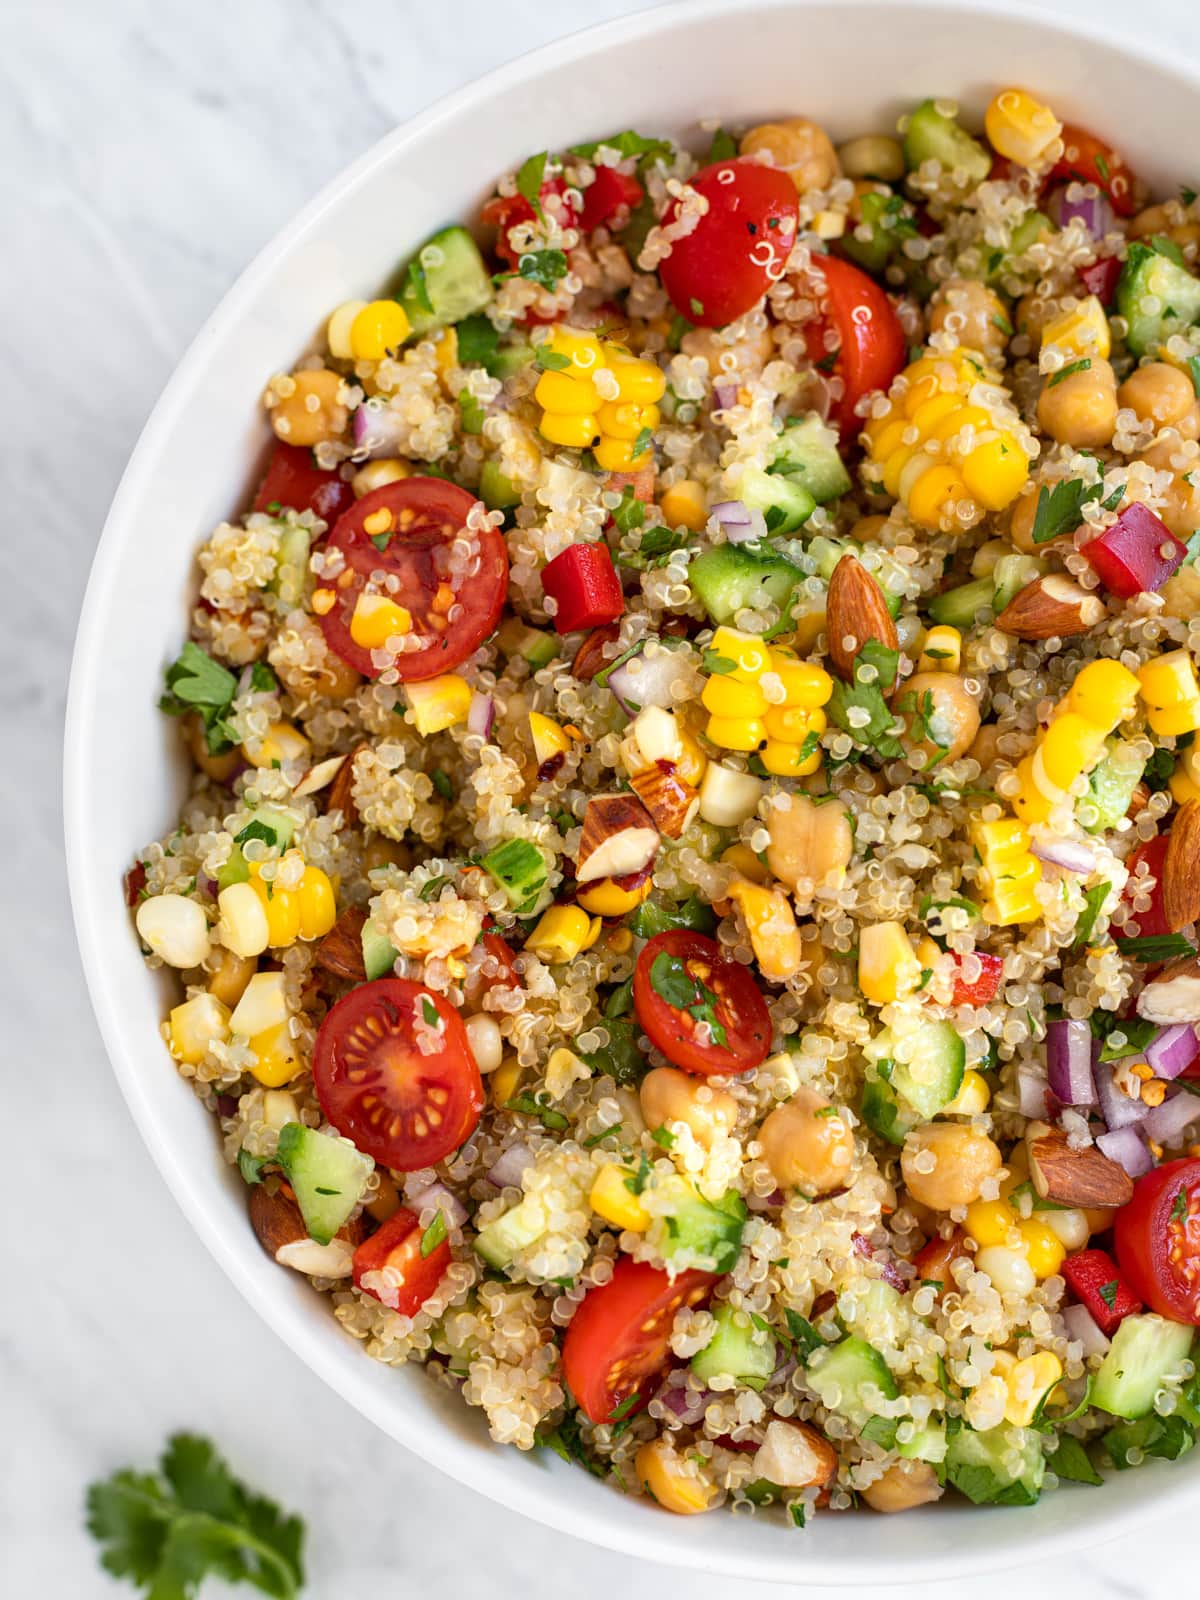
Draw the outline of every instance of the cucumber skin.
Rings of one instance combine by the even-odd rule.
[[[705,1381],[717,1376],[729,1376],[759,1391],[764,1387],[774,1372],[777,1353],[773,1342],[760,1346],[752,1341],[753,1325],[740,1326],[736,1320],[738,1313],[729,1305],[719,1305],[714,1312],[716,1330],[710,1343],[692,1357],[691,1370]]]
[[[1200,281],[1169,258],[1143,245],[1140,249],[1135,245],[1121,272],[1116,291],[1117,311],[1128,323],[1127,344],[1135,354],[1157,353],[1166,336],[1168,320],[1163,313],[1143,314],[1140,309],[1142,298],[1152,295],[1167,302],[1177,313],[1170,325],[1194,323],[1200,316]]]
[[[1097,1373],[1091,1398],[1094,1405],[1113,1415],[1133,1421],[1148,1415],[1153,1408],[1154,1396],[1163,1376],[1188,1355],[1196,1332],[1194,1328],[1176,1323],[1152,1313],[1127,1316],[1114,1334],[1112,1344]],[[1156,1363],[1147,1365],[1139,1346],[1153,1340],[1159,1340],[1162,1346]],[[1135,1373],[1128,1370],[1135,1363],[1139,1370]]]
[[[781,556],[759,554],[743,547],[725,544],[716,546],[696,557],[689,566],[689,582],[715,625],[727,623],[748,604],[748,597],[755,589],[762,588],[776,605],[783,606],[805,575]]]
[[[419,261],[424,250],[432,245],[448,258],[439,268],[425,268],[425,286],[433,311],[427,311],[421,304],[405,267],[395,285],[396,297],[408,316],[412,336],[419,336],[433,329],[453,324],[484,309],[493,297],[491,278],[478,247],[465,228],[454,224],[431,235],[414,254],[413,261]],[[451,279],[452,294],[446,295],[446,279]]]
[[[363,925],[361,939],[365,976],[368,982],[391,974],[398,953],[376,926],[369,919]]]
[[[926,1023],[920,1031],[930,1035],[930,1048],[945,1052],[947,1056],[946,1081],[936,1088],[917,1081],[906,1064],[896,1063],[893,1068],[891,1086],[923,1119],[931,1118],[952,1101],[961,1087],[965,1069],[965,1044],[949,1022]]]
[[[861,1386],[871,1382],[885,1399],[895,1399],[899,1392],[895,1380],[880,1353],[870,1344],[856,1335],[849,1335],[834,1346],[827,1346],[825,1353],[815,1352],[809,1363],[808,1372],[809,1384],[825,1404],[822,1393],[827,1377],[832,1377],[842,1391],[835,1409],[850,1421],[861,1421],[871,1415],[871,1403],[860,1395]]]
[[[955,122],[938,111],[933,99],[926,99],[911,113],[903,141],[904,156],[909,169],[918,168],[925,160],[936,159],[949,170],[962,166],[972,184],[984,181],[991,169],[991,158],[986,149]]]
[[[276,1156],[292,1186],[308,1233],[318,1244],[327,1245],[345,1223],[357,1203],[373,1163],[345,1142],[297,1123],[288,1123],[280,1131]],[[318,1191],[321,1187],[337,1189],[337,1193],[323,1194]]]

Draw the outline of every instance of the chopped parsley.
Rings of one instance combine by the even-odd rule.
[[[522,254],[518,260],[517,275],[548,289],[553,289],[568,272],[567,260],[563,251],[556,249],[545,249]]]
[[[572,154],[590,160],[601,147],[615,150],[622,158],[635,157],[644,158],[669,157],[673,152],[673,146],[668,139],[643,136],[632,130],[626,130],[602,139],[570,147]]]
[[[243,1147],[238,1152],[237,1163],[240,1175],[249,1187],[262,1183],[264,1168],[278,1164],[274,1156],[256,1156]]]
[[[447,1237],[447,1227],[443,1211],[439,1208],[433,1220],[425,1230],[420,1241],[420,1254],[423,1259],[427,1258]]]
[[[516,173],[516,185],[518,193],[532,206],[539,219],[542,215],[540,194],[547,160],[548,152],[544,151],[528,157]]]
[[[425,269],[418,256],[410,262],[407,271],[408,285],[419,308],[430,316],[435,315],[433,304],[429,293]]]
[[[1043,485],[1039,492],[1031,538],[1034,545],[1046,543],[1075,530],[1082,523],[1085,507],[1101,497],[1103,482],[1090,484],[1081,479],[1067,479],[1051,487]],[[1125,493],[1125,485],[1119,485],[1102,504],[1106,510],[1115,510]]]
[[[452,800],[454,796],[454,790],[453,785],[447,773],[442,768],[435,768],[430,775],[431,780],[436,791],[442,798],[448,801]]]
[[[1113,1308],[1120,1288],[1119,1280],[1113,1279],[1099,1286],[1097,1293],[1111,1312]]]
[[[257,819],[252,819],[234,838],[234,844],[239,846],[252,840],[259,840],[273,846],[277,843],[277,833],[275,828]]]
[[[548,1103],[548,1096],[543,1093],[535,1096],[528,1094],[522,1094],[506,1102],[504,1109],[536,1117],[549,1131],[562,1131],[569,1127],[569,1119],[562,1113],[552,1108]]]
[[[643,426],[639,431],[632,445],[631,454],[635,459],[644,453],[651,445],[653,438],[653,431],[649,427]]]
[[[705,649],[702,654],[702,667],[705,672],[711,675],[723,675],[737,671],[738,662],[711,649]]]
[[[1189,957],[1195,954],[1193,946],[1182,934],[1176,933],[1159,936],[1146,936],[1135,938],[1116,938],[1116,945],[1121,954],[1142,963],[1149,964],[1172,961],[1182,957]]]
[[[873,749],[885,760],[896,759],[904,754],[904,746],[897,734],[897,719],[883,692],[894,685],[900,653],[872,639],[865,642],[854,663],[854,682],[851,686],[837,681],[827,707],[828,716],[837,726],[850,734],[857,744]],[[853,709],[867,712],[867,721],[860,726],[861,717],[851,721],[849,712]],[[874,668],[874,675],[864,672],[863,668]]]
[[[1159,792],[1167,789],[1176,763],[1176,752],[1161,748],[1156,748],[1143,770],[1142,780],[1151,792]]]
[[[651,986],[660,997],[676,1010],[683,1011],[708,1027],[712,1042],[719,1047],[725,1047],[727,1040],[726,1029],[717,1019],[716,1008],[718,1000],[716,993],[689,972],[683,960],[663,950],[655,957],[650,970]]]
[[[1102,906],[1113,886],[1107,879],[1085,891],[1084,907],[1077,922],[1075,933],[1071,946],[1072,950],[1079,950],[1086,946],[1093,933]]]
[[[734,158],[738,153],[738,145],[732,135],[725,129],[719,126],[714,131],[710,145],[707,160],[711,163]]]
[[[544,343],[538,347],[534,360],[534,366],[543,371],[560,371],[567,368],[572,364],[569,356],[552,348],[548,343]]]
[[[624,1185],[628,1191],[636,1196],[641,1194],[645,1189],[649,1180],[652,1169],[649,1157],[642,1151],[636,1171],[624,1179]]]
[[[1188,1196],[1185,1188],[1181,1188],[1176,1195],[1169,1214],[1169,1220],[1173,1222],[1184,1222],[1187,1216],[1188,1208]]]
[[[165,671],[165,690],[158,707],[169,715],[184,715],[197,711],[203,720],[209,753],[216,755],[229,750],[238,740],[226,720],[237,692],[237,678],[192,641],[187,641],[175,662]],[[270,686],[274,688],[274,677],[265,669],[270,677]]]
[[[589,1149],[595,1148],[610,1136],[615,1134],[624,1124],[619,1120],[581,1141],[582,1148]]]
[[[676,1136],[664,1125],[650,1131],[650,1136],[655,1143],[665,1150],[671,1150],[676,1142]]]
[[[643,527],[645,520],[645,506],[635,493],[631,485],[626,484],[622,489],[620,502],[611,513],[613,523],[622,534]]]
[[[456,324],[457,358],[459,365],[481,365],[490,370],[499,346],[500,335],[489,319],[481,314],[476,314]]]
[[[810,1321],[790,1308],[785,1308],[788,1340],[794,1351],[797,1360],[802,1364],[816,1350],[824,1347],[825,1341]]]
[[[572,1410],[567,1412],[554,1429],[539,1429],[534,1436],[535,1445],[550,1449],[568,1463],[573,1461],[581,1465],[592,1475],[598,1478],[606,1477],[609,1469],[586,1446],[583,1439],[578,1413]]]
[[[422,886],[419,892],[419,898],[427,902],[437,898],[441,890],[449,880],[447,876],[442,875],[430,879]]]
[[[458,396],[463,432],[470,435],[478,435],[482,433],[486,410],[476,396],[469,390],[464,388]]]
[[[428,996],[422,996],[422,1013],[427,1026],[436,1027],[440,1024],[440,1014],[436,1005]]]
[[[1047,1457],[1047,1466],[1061,1480],[1097,1486],[1103,1484],[1103,1478],[1093,1464],[1083,1443],[1076,1437],[1065,1433],[1060,1435],[1054,1452]]]
[[[389,530],[375,534],[369,535],[370,541],[381,554],[386,550],[393,536],[393,531]]]
[[[1051,375],[1047,381],[1046,387],[1050,389],[1070,377],[1083,371],[1090,370],[1092,363],[1090,358],[1082,358],[1066,365]]]

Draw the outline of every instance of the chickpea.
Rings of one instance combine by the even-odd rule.
[[[859,543],[867,543],[876,542],[880,539],[889,519],[882,515],[874,515],[861,518],[854,524],[850,531],[850,538]]]
[[[236,1006],[257,968],[256,958],[239,957],[225,947],[215,947],[216,963],[211,972],[208,985],[209,991],[223,1004],[231,1009]]]
[[[364,1209],[375,1221],[382,1223],[386,1221],[400,1209],[401,1201],[398,1188],[393,1178],[385,1169],[377,1166],[376,1171],[379,1181],[371,1200],[367,1202]]]
[[[243,760],[240,750],[236,748],[218,755],[210,753],[203,720],[198,713],[189,713],[183,720],[183,729],[190,754],[196,766],[215,782],[225,783],[232,779]]]
[[[902,741],[909,752],[922,754],[925,770],[944,760],[955,760],[971,746],[980,728],[980,715],[977,700],[967,691],[965,679],[954,673],[929,672],[916,674],[902,684],[896,704],[898,709],[912,706],[906,713],[908,730]]]
[[[1182,371],[1166,362],[1152,362],[1135,369],[1117,390],[1120,407],[1132,409],[1141,421],[1152,421],[1159,428],[1177,423],[1192,407],[1195,401],[1195,393],[1191,381]]]
[[[1077,1251],[1086,1247],[1091,1231],[1086,1212],[1077,1208],[1065,1208],[1057,1211],[1046,1211],[1043,1220],[1068,1251]]]
[[[915,1129],[907,1136],[901,1155],[901,1168],[906,1187],[915,1199],[937,1211],[947,1211],[954,1207],[967,1205],[979,1198],[983,1182],[1000,1170],[1002,1162],[999,1148],[986,1134],[972,1125],[932,1122]]]
[[[929,325],[931,332],[946,330],[963,346],[976,351],[993,360],[1002,360],[1013,330],[1006,306],[994,291],[976,280],[951,277],[936,291],[931,302]]]
[[[837,154],[842,172],[850,179],[874,179],[890,183],[898,181],[905,176],[906,166],[902,145],[892,137],[880,135],[866,135],[855,138],[838,147]]]
[[[853,852],[853,836],[845,806],[838,800],[816,801],[806,796],[793,795],[787,809],[775,807],[767,824],[769,839],[767,850],[768,865],[776,878],[798,893],[802,884],[808,898],[819,888],[840,886]]]
[[[1040,490],[1035,485],[1031,490],[1021,495],[1013,505],[1010,515],[1009,529],[1011,542],[1019,552],[1029,554],[1040,554],[1047,547],[1034,545],[1032,536]]]
[[[280,440],[303,447],[310,447],[343,434],[349,419],[349,411],[341,399],[342,378],[334,371],[322,369],[293,373],[290,379],[291,391],[280,397],[271,412],[272,427]]]
[[[407,871],[413,864],[413,854],[410,847],[380,834],[373,834],[365,844],[362,859],[362,871],[366,873],[384,866],[393,865]]]
[[[740,141],[740,155],[749,156],[761,151],[769,152],[776,166],[788,171],[799,193],[828,188],[840,174],[838,159],[831,141],[819,125],[807,118],[797,117],[780,122],[763,124],[749,130]]]
[[[781,1188],[802,1190],[810,1194],[821,1194],[845,1187],[850,1175],[854,1156],[854,1142],[851,1130],[825,1097],[812,1089],[800,1087],[791,1099],[769,1112],[758,1133],[766,1162]]]
[[[710,1508],[714,1497],[714,1487],[709,1473],[694,1454],[681,1454],[674,1446],[666,1434],[640,1445],[634,1460],[634,1468],[638,1481],[647,1487],[657,1503],[664,1509],[682,1515],[699,1514]]]
[[[757,376],[774,355],[774,346],[769,326],[765,325],[733,343],[717,329],[694,329],[685,334],[680,342],[681,353],[693,358],[702,357],[707,364],[710,377],[717,380],[731,376],[722,363],[722,357],[731,351],[735,358],[734,374],[740,378]]]
[[[981,771],[985,772],[993,766],[1000,757],[998,746],[1000,731],[998,724],[990,723],[982,725],[969,749],[969,756],[980,764]]]
[[[1111,443],[1118,409],[1115,375],[1111,364],[1105,360],[1093,357],[1090,367],[1073,372],[1055,381],[1056,373],[1048,376],[1038,401],[1037,416],[1039,426],[1058,442],[1082,448],[1096,448]]]
[[[1013,319],[1017,332],[1035,341],[1039,340],[1046,324],[1058,313],[1058,300],[1031,291],[1022,297],[1015,305]]]
[[[1170,200],[1145,208],[1132,218],[1127,227],[1127,236],[1132,240],[1154,235],[1163,235],[1183,249],[1196,240],[1198,233],[1197,224],[1189,219],[1187,212],[1178,198]]]
[[[915,1460],[899,1460],[863,1492],[863,1498],[872,1509],[882,1513],[895,1513],[936,1501],[944,1492],[933,1467],[926,1462]]]
[[[708,1082],[671,1067],[655,1068],[642,1081],[639,1091],[641,1109],[647,1127],[654,1130],[673,1122],[682,1122],[687,1126],[699,1144],[709,1147],[719,1135],[729,1132],[737,1122],[738,1104],[732,1095]]]
[[[318,666],[301,666],[273,654],[272,663],[278,677],[288,691],[298,699],[323,698],[339,701],[345,700],[356,691],[363,681],[359,673],[352,668],[328,648]]]
[[[1200,611],[1200,573],[1194,565],[1181,568],[1166,581],[1159,592],[1164,602],[1164,614],[1186,622]]]
[[[976,550],[972,559],[970,571],[973,577],[990,576],[994,571],[1000,559],[1012,553],[1009,544],[1005,539],[995,538],[986,541]]]
[[[1183,441],[1168,434],[1149,447],[1139,459],[1158,471],[1171,471],[1174,476],[1161,505],[1155,508],[1172,533],[1186,542],[1200,524],[1200,455],[1190,441]]]

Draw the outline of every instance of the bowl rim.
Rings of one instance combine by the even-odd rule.
[[[341,1370],[329,1371],[327,1332],[317,1320],[288,1312],[279,1322],[267,1316],[250,1270],[228,1251],[223,1228],[210,1214],[207,1174],[189,1170],[156,1135],[156,1114],[143,1090],[138,1060],[104,978],[109,954],[96,925],[99,897],[113,892],[89,876],[86,844],[88,817],[85,713],[91,669],[103,650],[104,625],[125,542],[124,524],[162,442],[177,425],[207,360],[207,346],[332,205],[471,103],[586,58],[590,51],[613,42],[646,42],[683,24],[737,11],[764,13],[828,8],[832,0],[673,0],[570,32],[517,56],[432,102],[389,131],[327,182],[252,258],[201,325],[155,401],[119,481],[90,568],[71,660],[64,729],[63,810],[68,886],[85,981],[107,1055],[132,1117],[167,1187],[206,1248],[256,1312],[320,1380],[398,1443],[461,1485],[554,1530],[658,1564],[768,1582],[804,1581],[839,1587],[892,1584],[994,1572],[1111,1539],[1177,1508],[1196,1492],[1191,1475],[1156,1474],[1156,1496],[1148,1502],[1105,1503],[1103,1521],[1083,1520],[992,1543],[972,1556],[947,1554],[938,1539],[927,1553],[897,1555],[886,1572],[806,1551],[803,1564],[768,1559],[752,1572],[741,1554],[716,1559],[707,1544],[680,1542],[672,1520],[628,1519],[614,1541],[614,1521],[580,1505],[546,1509],[531,1477],[507,1470],[505,1453],[467,1449],[452,1431],[432,1428],[417,1441],[402,1437],[373,1409],[374,1389]],[[1120,50],[1138,65],[1164,73],[1200,99],[1200,64],[1105,21],[1085,20],[1027,0],[914,0],[918,9],[988,16],[1003,24],[1025,23],[1076,41]],[[910,0],[835,0],[843,11],[890,7],[902,14]]]

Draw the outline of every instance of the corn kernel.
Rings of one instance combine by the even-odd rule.
[[[894,498],[899,496],[902,476],[916,454],[915,446],[901,445],[882,461],[882,484],[887,493]],[[926,458],[932,463],[934,457],[930,456]]]
[[[269,943],[270,930],[265,909],[251,882],[243,881],[221,890],[218,896],[220,919],[217,930],[221,943],[235,955],[244,958],[254,957],[265,951]]]
[[[801,939],[789,899],[777,889],[768,888],[742,878],[734,878],[726,894],[740,909],[746,924],[754,954],[762,974],[771,981],[785,981],[798,971],[803,957]]]
[[[761,720],[754,718],[730,718],[711,716],[705,731],[710,741],[727,749],[746,752],[754,751],[766,738],[765,726]]]
[[[552,719],[539,712],[531,711],[528,718],[535,759],[539,766],[570,750],[571,738],[560,725]]]
[[[858,971],[859,987],[865,998],[878,1005],[891,1003],[914,988],[920,980],[921,966],[902,924],[894,920],[863,926],[860,936]]]
[[[1002,1199],[988,1201],[978,1200],[968,1205],[964,1222],[965,1232],[982,1248],[993,1246],[1009,1247],[1010,1239],[1018,1223],[1018,1218],[1009,1205]]]
[[[355,358],[351,340],[351,330],[354,322],[360,312],[366,308],[366,302],[361,300],[350,300],[337,307],[328,319],[327,328],[327,341],[330,353],[336,360],[347,361]]]
[[[827,724],[826,714],[822,709],[808,710],[798,706],[772,706],[766,712],[763,719],[769,737],[774,740],[800,745],[806,741],[810,732],[819,735],[825,731]]]
[[[442,731],[466,720],[471,698],[471,686],[458,674],[446,674],[434,678],[406,683],[404,687],[408,703],[408,718],[422,736]]]
[[[311,603],[314,614],[321,616],[328,614],[336,604],[337,598],[336,592],[330,588],[320,587],[313,592]]]
[[[595,1179],[589,1195],[590,1208],[605,1220],[624,1230],[642,1232],[649,1228],[651,1220],[650,1214],[630,1187],[634,1174],[627,1168],[611,1161],[601,1168]]]
[[[989,511],[998,511],[1010,504],[1016,497],[1027,480],[1029,473],[1029,463],[1014,437],[1005,431],[996,437],[977,446],[962,461],[963,480],[972,498]]]
[[[548,412],[543,415],[538,427],[541,434],[550,442],[569,447],[585,448],[593,444],[600,434],[596,416],[592,413],[575,415]]]
[[[1092,357],[1106,360],[1111,353],[1111,336],[1108,320],[1099,299],[1091,294],[1070,311],[1065,311],[1045,324],[1042,333],[1042,350],[1054,348],[1070,359]]]
[[[1035,166],[1060,136],[1063,128],[1051,109],[1023,90],[1007,89],[997,93],[985,111],[985,129],[989,142],[998,154],[1024,167]]]
[[[354,358],[358,360],[381,361],[389,351],[398,350],[410,333],[409,319],[402,306],[394,300],[377,300],[364,305],[354,318],[349,331],[349,340]]]
[[[1040,1351],[1034,1355],[1012,1363],[1003,1374],[1007,1395],[1005,1407],[1005,1420],[1013,1426],[1026,1427],[1030,1425],[1042,1400],[1063,1377],[1063,1367],[1057,1356],[1048,1351]]]
[[[974,1070],[969,1070],[964,1073],[963,1081],[955,1097],[944,1108],[945,1113],[950,1115],[971,1116],[980,1114],[986,1110],[991,1098],[989,1086],[982,1074]]]
[[[1169,781],[1170,792],[1178,805],[1183,805],[1188,799],[1200,799],[1200,748],[1194,745],[1180,754]]]
[[[720,857],[721,864],[732,868],[751,883],[765,884],[768,880],[771,874],[747,844],[737,843],[728,847]]]
[[[1077,674],[1066,697],[1065,707],[1087,720],[1110,731],[1136,706],[1139,691],[1146,692],[1143,674],[1156,663],[1147,663],[1136,676],[1117,661],[1105,659],[1091,662]]]
[[[600,343],[595,335],[575,330],[561,324],[552,328],[546,340],[546,347],[558,354],[568,358],[575,373],[586,377],[603,363]]]
[[[775,776],[792,777],[808,776],[820,770],[822,759],[820,747],[805,753],[801,745],[769,738],[758,751],[758,758],[767,772]]]
[[[714,631],[709,648],[716,655],[735,664],[734,670],[721,675],[742,682],[754,682],[771,665],[771,655],[768,647],[760,637],[722,624]]]
[[[611,919],[623,916],[634,910],[647,899],[653,888],[653,878],[649,874],[642,883],[633,888],[625,888],[611,878],[598,879],[580,888],[576,896],[577,902],[585,911],[594,916]]]
[[[975,433],[994,427],[994,422],[990,413],[981,407],[960,402],[958,409],[953,413],[945,416],[929,430],[929,438],[943,444],[955,440],[968,428]]]
[[[291,891],[279,888],[263,880],[255,870],[256,863],[251,869],[250,886],[257,896],[266,916],[268,931],[268,946],[272,948],[286,948],[295,942],[300,932],[300,907],[298,897]]]
[[[948,625],[936,625],[927,633],[918,664],[918,672],[943,671],[957,673],[961,662],[962,635],[959,630]]]
[[[591,380],[578,377],[564,371],[547,371],[542,373],[534,392],[535,401],[547,412],[569,416],[583,416],[596,413],[603,403],[601,394]]]
[[[304,759],[311,753],[310,741],[291,724],[281,721],[270,725],[262,741],[253,747],[242,746],[245,756],[255,767],[266,768]]]
[[[915,522],[930,529],[938,529],[949,508],[967,495],[965,482],[957,469],[946,463],[928,465],[917,477],[906,495],[909,513]],[[902,499],[904,486],[900,484]]]
[[[604,436],[622,440],[635,440],[644,428],[653,430],[662,418],[657,405],[639,405],[626,401],[604,403],[597,414],[597,420]]]
[[[918,431],[922,439],[929,437],[934,429],[951,417],[960,418],[964,408],[962,398],[957,393],[940,391],[923,401],[910,415],[908,420]],[[960,421],[955,428],[962,426]]]
[[[1036,1216],[1020,1221],[1018,1229],[1027,1258],[1039,1282],[1052,1276],[1059,1270],[1066,1254],[1066,1248],[1048,1224]]]
[[[701,531],[707,523],[706,497],[703,486],[695,480],[685,479],[664,490],[659,501],[661,513],[668,527],[684,527],[693,532]]]
[[[179,1061],[194,1065],[202,1062],[211,1043],[229,1039],[229,1008],[206,991],[171,1009],[169,1016],[170,1040],[173,1052]]]
[[[831,697],[833,689],[833,679],[824,668],[810,663],[789,661],[776,651],[772,653],[772,667],[782,681],[785,694],[784,704],[788,707],[800,707],[812,710],[824,706]]]
[[[1076,713],[1069,711],[1051,721],[1038,747],[1042,769],[1050,785],[1061,790],[1067,790],[1082,773],[1094,765],[1104,752],[1106,730],[1085,720]]]
[[[759,718],[767,712],[768,704],[765,694],[757,684],[740,682],[728,676],[717,675],[708,677],[701,695],[701,704],[716,717]]]
[[[578,906],[556,905],[547,909],[527,939],[525,947],[550,966],[574,959],[598,936],[601,924],[597,917],[594,933],[588,914]]]
[[[1174,706],[1148,709],[1147,720],[1152,730],[1164,737],[1179,737],[1200,728],[1200,698],[1180,702]]]
[[[248,1042],[257,1059],[250,1071],[255,1078],[267,1088],[279,1088],[299,1074],[303,1067],[296,1045],[290,1034],[288,1023],[282,1022],[249,1038]]]
[[[692,1476],[685,1472],[671,1445],[664,1437],[658,1437],[640,1446],[635,1457],[634,1468],[639,1482],[645,1485],[656,1501],[663,1509],[682,1515],[702,1513],[708,1509],[713,1497],[712,1487],[706,1479]]]
[[[609,437],[602,437],[594,447],[594,455],[597,463],[604,471],[621,472],[634,471],[649,463],[652,454],[647,448],[635,454],[632,442]]]
[[[337,917],[335,892],[329,876],[321,869],[306,865],[299,889],[294,893],[299,905],[299,937],[306,941],[323,938],[333,927]]]
[[[351,483],[355,496],[360,499],[376,489],[413,476],[415,471],[410,464],[397,458],[381,458],[363,464],[353,475]]]
[[[351,639],[361,648],[369,650],[384,648],[390,638],[403,636],[411,631],[412,621],[410,612],[386,596],[363,591],[358,595],[350,623]]]
[[[488,1083],[494,1105],[499,1109],[504,1108],[516,1095],[522,1074],[523,1068],[517,1057],[508,1057],[489,1077]]]
[[[607,363],[617,382],[620,400],[639,405],[654,404],[662,398],[666,388],[666,376],[655,363],[620,353],[616,348],[610,346],[607,355]]]

